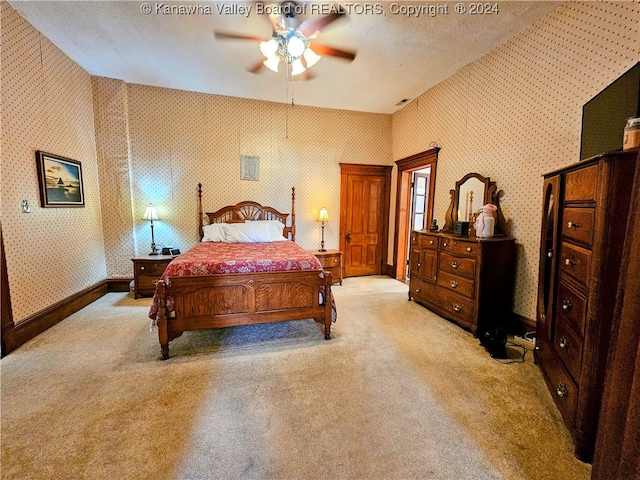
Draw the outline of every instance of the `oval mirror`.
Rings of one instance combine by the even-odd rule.
[[[447,211],[443,231],[449,233],[454,231],[454,222],[459,221],[467,221],[473,224],[476,215],[482,206],[488,203],[493,203],[498,207],[496,232],[501,233],[502,219],[498,204],[500,193],[496,194],[496,187],[495,182],[491,181],[489,177],[485,177],[477,173],[469,173],[456,183],[454,190],[450,190],[451,198],[451,203]]]

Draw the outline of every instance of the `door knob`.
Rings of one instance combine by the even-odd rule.
[[[345,238],[347,242],[350,242],[351,241],[351,237],[350,233],[347,233]]]

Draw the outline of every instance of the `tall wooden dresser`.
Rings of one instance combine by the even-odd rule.
[[[543,206],[539,278],[535,359],[541,370],[550,391],[574,440],[576,457],[589,463],[592,459],[602,392],[623,244],[630,207],[630,197],[638,151],[634,150],[600,155],[544,175]]]
[[[480,327],[499,324],[507,328],[512,316],[515,250],[515,242],[513,238],[502,236],[482,239],[474,237],[459,237],[451,234],[422,231],[413,231],[410,237],[410,281],[409,298],[424,304],[427,308],[469,330],[476,336]]]

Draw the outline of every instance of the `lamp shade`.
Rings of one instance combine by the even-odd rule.
[[[326,208],[322,208],[319,213],[318,221],[322,222],[326,222],[329,220],[328,213]]]
[[[159,219],[156,208],[151,204],[147,206],[144,214],[142,219],[144,220],[148,220],[152,221],[155,220],[159,220]]]
[[[294,59],[299,59],[303,54],[306,48],[306,44],[297,34],[293,33],[288,38],[287,43],[286,41],[287,53]]]
[[[280,60],[276,57],[270,57],[263,61],[263,63],[266,67],[275,72],[278,72],[278,67]]]
[[[321,57],[314,52],[309,48],[308,48],[304,51],[303,55],[304,59],[305,59],[307,68],[309,68],[316,64],[321,58]]]
[[[295,76],[296,75],[303,73],[306,69],[302,63],[302,62],[299,57],[293,61],[291,65],[291,75]]]
[[[268,41],[264,41],[260,43],[260,50],[263,55],[267,58],[271,58],[275,57],[279,46],[277,41],[273,38]]]

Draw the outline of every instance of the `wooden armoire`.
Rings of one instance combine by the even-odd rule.
[[[543,202],[535,359],[541,370],[550,391],[574,440],[576,457],[588,463],[592,460],[602,397],[603,385],[622,256],[622,250],[630,208],[631,193],[638,154],[638,149],[602,154],[544,175]]]

